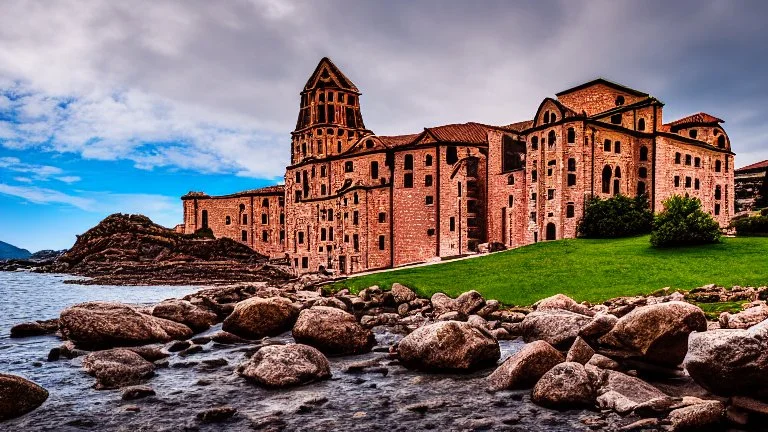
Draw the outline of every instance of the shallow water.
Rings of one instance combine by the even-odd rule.
[[[170,367],[157,369],[156,376],[146,381],[158,395],[135,401],[123,401],[118,390],[93,390],[94,379],[82,372],[80,359],[46,362],[47,352],[61,342],[54,336],[14,339],[7,338],[9,324],[26,320],[52,318],[66,305],[88,300],[118,300],[130,303],[150,303],[191,292],[191,288],[94,287],[62,284],[63,276],[0,273],[0,289],[4,298],[0,312],[0,322],[3,328],[0,338],[0,370],[24,376],[49,389],[50,397],[40,408],[22,417],[0,424],[0,430],[53,430],[146,431],[213,430],[362,431],[378,430],[397,431],[432,430],[544,430],[555,431],[592,430],[580,421],[585,416],[593,417],[598,413],[582,411],[556,412],[537,407],[530,402],[529,391],[486,393],[485,378],[493,368],[467,375],[426,374],[405,369],[382,352],[330,359],[333,377],[329,380],[287,390],[265,390],[237,376],[235,370],[255,344],[225,346],[207,343],[203,352],[184,357],[174,354],[169,358]],[[197,412],[224,404],[237,408],[238,413],[224,424],[203,424],[195,419]],[[378,358],[388,372],[353,374],[344,371],[350,363]],[[403,337],[384,328],[376,328],[377,348],[381,350]],[[523,347],[520,341],[501,341],[502,360]],[[208,367],[202,362],[207,359],[225,359],[226,366]],[[293,341],[289,332],[272,340],[289,343]],[[413,409],[412,404],[430,403],[425,413]],[[221,329],[219,324],[206,333]],[[128,411],[137,407],[139,412]]]

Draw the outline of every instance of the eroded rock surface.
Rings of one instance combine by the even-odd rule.
[[[527,315],[521,324],[521,329],[523,337],[526,342],[531,342],[537,340],[542,340],[559,349],[567,349],[574,341],[578,335],[581,328],[591,321],[592,317],[564,310],[546,310],[533,312]]]
[[[326,357],[318,350],[310,346],[301,344],[290,344],[288,345],[274,345],[266,346],[257,351],[250,359],[238,367],[238,373],[242,376],[261,385],[268,387],[285,387],[301,385],[331,377],[330,365]]]
[[[138,384],[147,378],[151,377],[154,373],[154,365],[136,353],[130,350],[121,348],[94,352],[88,355],[83,358],[82,365],[85,371],[97,379],[96,389],[111,389]]]
[[[35,409],[44,403],[47,399],[49,394],[47,390],[40,386],[24,378],[13,375],[0,373],[0,421],[18,417],[27,413]]]
[[[568,409],[593,406],[595,402],[595,391],[584,366],[575,362],[565,362],[555,366],[543,375],[534,387],[532,394],[532,401],[543,406],[558,409]]]
[[[495,391],[506,389],[516,389],[531,388],[542,376],[556,365],[564,361],[563,355],[545,341],[535,341],[528,344],[519,351],[508,358],[488,377],[489,389]]]
[[[258,296],[237,303],[231,315],[224,320],[222,328],[225,331],[247,339],[256,339],[266,336],[273,336],[281,333],[291,328],[295,322],[299,312],[288,298],[280,297],[262,298]]]
[[[359,324],[353,315],[336,308],[321,306],[315,306],[301,312],[293,328],[293,335],[297,342],[313,346],[328,355],[339,355],[358,354],[370,351],[375,342],[373,333]]]
[[[487,332],[468,323],[455,321],[444,321],[420,327],[400,341],[398,348],[400,359],[406,366],[416,369],[430,371],[466,371],[494,364],[500,357],[500,349],[497,341]]]
[[[162,318],[183,324],[189,327],[196,332],[200,332],[206,330],[217,321],[217,314],[203,309],[194,305],[189,301],[177,299],[170,299],[162,302],[154,306],[152,315],[156,317]]]

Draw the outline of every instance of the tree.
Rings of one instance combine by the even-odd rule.
[[[653,217],[649,204],[647,195],[643,194],[635,198],[619,195],[606,199],[595,197],[590,198],[587,203],[581,220],[578,227],[579,235],[588,238],[615,238],[650,233]]]
[[[707,244],[719,242],[721,236],[719,225],[709,214],[701,210],[701,203],[699,199],[674,195],[663,202],[664,210],[655,216],[650,240],[652,245],[658,247]]]

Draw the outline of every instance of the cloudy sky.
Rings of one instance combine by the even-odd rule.
[[[762,114],[768,94],[768,1],[555,1],[339,1],[323,0],[127,1],[4,1],[0,3],[0,239],[32,250],[70,247],[79,234],[112,212],[140,212],[169,227],[182,221],[179,196],[192,189],[219,195],[282,181],[302,86],[321,57],[329,56],[364,93],[361,102],[366,126],[381,135],[417,132],[426,126],[471,121],[502,125],[531,118],[542,99],[568,87],[601,76],[650,93],[664,101],[666,121],[703,110],[724,119],[740,166],[768,158],[768,126]]]

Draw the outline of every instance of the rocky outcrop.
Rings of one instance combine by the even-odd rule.
[[[162,302],[154,306],[152,313],[153,316],[184,324],[196,332],[200,332],[206,330],[217,321],[217,315],[214,313],[194,305],[189,301],[177,299],[170,299]]]
[[[6,420],[18,417],[27,413],[35,409],[44,403],[47,399],[49,394],[47,390],[40,386],[30,381],[18,376],[8,374],[0,373],[0,421]]]
[[[407,287],[398,283],[393,283],[390,291],[396,304],[408,303],[416,299],[417,297],[414,291]]]
[[[688,336],[693,331],[705,331],[707,327],[706,319],[701,309],[693,305],[682,302],[670,302],[640,307],[619,319],[611,331],[599,339],[600,344],[613,348],[617,355],[639,358],[650,363],[673,366],[680,364],[686,355]]]
[[[465,322],[449,321],[444,321],[420,327],[401,340],[398,346],[399,359],[409,368],[428,371],[467,371],[494,364],[500,357],[500,348],[497,341],[486,331]]]
[[[526,345],[520,350],[505,360],[488,378],[489,390],[494,391],[509,389],[518,389],[531,388],[542,376],[556,365],[565,361],[562,354],[546,342],[542,341],[535,341]]]
[[[151,377],[154,373],[154,365],[136,353],[127,349],[118,348],[109,350],[95,352],[88,355],[83,358],[82,365],[85,371],[97,379],[95,389],[111,389],[138,384],[147,378]]]
[[[722,402],[718,401],[705,401],[705,402],[673,410],[669,415],[668,419],[671,424],[673,431],[691,431],[710,430],[721,423],[724,417],[725,408]]]
[[[274,336],[291,329],[299,313],[290,300],[283,297],[274,297],[268,298],[254,297],[237,303],[231,315],[225,319],[222,326],[223,330],[248,339],[256,339],[266,336]]]
[[[481,294],[475,290],[470,290],[459,295],[454,302],[456,310],[465,316],[468,316],[473,314],[480,310],[485,304],[485,300]]]
[[[284,387],[300,385],[331,377],[330,365],[327,359],[318,349],[302,344],[291,344],[289,345],[272,345],[261,348],[247,361],[238,367],[238,373],[247,379],[255,382],[266,387]]]
[[[595,406],[595,391],[584,366],[575,362],[565,362],[555,366],[543,375],[534,387],[532,394],[532,401],[539,405],[556,409],[569,409]]]
[[[521,331],[525,342],[531,342],[537,340],[542,340],[559,349],[566,349],[573,343],[582,327],[591,321],[592,317],[564,310],[546,310],[544,311],[536,311],[527,315],[521,324]]]
[[[58,319],[50,319],[52,320],[37,321],[22,323],[13,326],[10,331],[10,338],[16,338],[29,337],[55,333],[59,327]]]
[[[185,325],[168,320],[144,314],[132,307],[118,303],[100,302],[91,302],[75,305],[66,309],[60,314],[59,325],[63,337],[73,341],[80,346],[94,348],[104,348],[139,345],[157,342],[165,342],[176,339],[186,339],[192,335],[191,329]]]
[[[292,332],[294,338],[297,342],[315,347],[325,354],[330,355],[339,355],[358,354],[369,352],[375,343],[375,339],[373,333],[359,324],[353,315],[336,308],[321,306],[315,306],[300,313]]]

